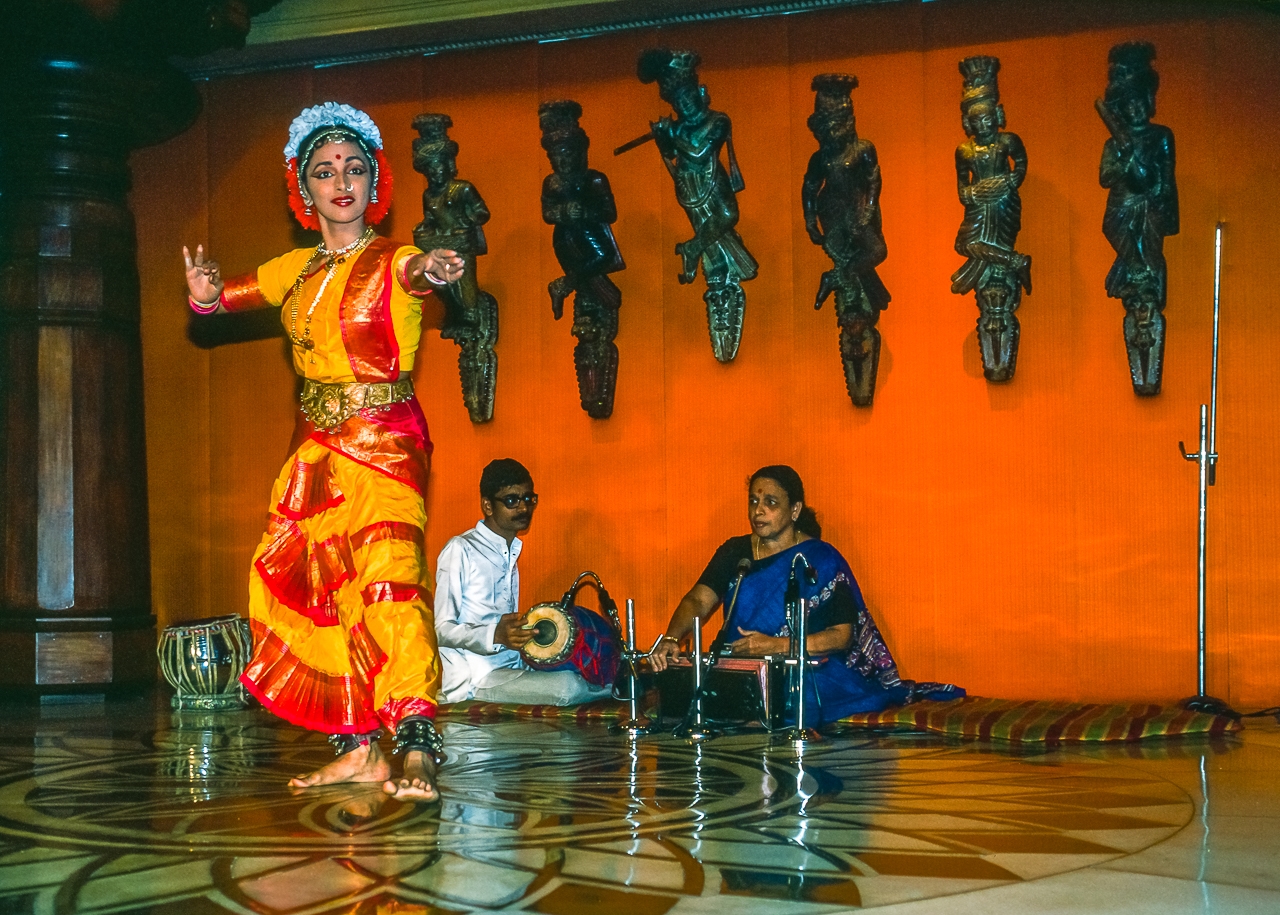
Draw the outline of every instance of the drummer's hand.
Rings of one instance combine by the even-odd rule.
[[[754,657],[785,653],[789,647],[789,639],[770,636],[756,631],[739,629],[744,637],[731,643],[731,650],[734,655]]]
[[[521,614],[509,613],[501,616],[495,629],[494,639],[495,643],[514,649],[519,650],[532,640],[534,634],[534,630],[523,628],[526,620]]]
[[[666,669],[672,660],[680,654],[678,642],[665,636],[648,657],[651,666],[654,672],[660,672]]]

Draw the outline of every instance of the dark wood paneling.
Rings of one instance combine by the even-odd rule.
[[[72,327],[46,325],[40,327],[38,344],[39,424],[35,457],[37,465],[37,602],[41,609],[56,611],[66,610],[75,606],[75,544],[73,420],[74,404],[73,400]]]
[[[37,464],[31,457],[37,450],[38,413],[37,376],[38,329],[34,324],[14,325],[4,323],[5,312],[0,309],[0,350],[4,357],[0,362],[0,457],[0,521],[3,525],[3,577],[0,581],[0,607],[36,606],[36,526],[33,522],[37,515]],[[16,283],[7,283],[0,287],[11,293]],[[7,304],[15,299],[7,293],[0,302]]]
[[[101,686],[113,682],[112,645],[112,632],[39,632],[35,634],[35,681],[37,686]]]
[[[67,7],[67,17],[19,17],[13,31],[23,38],[0,61],[0,76],[7,90],[0,98],[0,161],[24,165],[0,171],[0,350],[6,358],[0,376],[0,493],[4,548],[0,627],[19,661],[2,678],[40,688],[109,687],[151,679],[155,663],[138,664],[154,643],[154,620],[151,614],[140,328],[140,295],[134,221],[127,205],[129,150],[137,144],[162,140],[192,123],[199,101],[189,82],[143,42],[123,41],[109,19],[132,8],[127,1],[96,20]],[[123,632],[129,664],[116,663]]]

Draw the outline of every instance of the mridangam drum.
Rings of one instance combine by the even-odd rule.
[[[577,672],[588,682],[597,686],[611,685],[616,678],[621,661],[621,642],[613,625],[608,619],[584,607],[573,605],[565,610],[560,604],[547,603],[534,606],[526,616],[526,627],[534,630],[533,639],[520,650],[531,668],[546,671],[572,670]]]
[[[237,615],[197,620],[165,628],[157,645],[157,655],[161,671],[175,691],[171,704],[173,708],[215,710],[241,709],[247,706],[247,696],[239,681],[252,655],[252,639],[247,620]]]

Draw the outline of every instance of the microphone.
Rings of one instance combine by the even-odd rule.
[[[800,587],[796,572],[797,561],[803,566],[805,580],[810,586],[817,583],[817,572],[803,553],[797,552],[793,558],[790,569],[790,573],[786,589],[784,593],[784,608],[790,631],[789,655],[797,658],[797,630],[800,626],[795,618],[799,614],[800,600]]]
[[[598,576],[593,572],[588,570],[580,573],[562,596],[560,604],[561,609],[567,612],[585,579],[592,578],[598,589],[603,590],[603,585]]]
[[[802,553],[797,553],[793,559],[792,568],[792,572],[794,576],[795,565],[798,560],[803,566],[806,581],[812,585],[817,583],[817,571]]]
[[[752,559],[744,557],[737,562],[736,577],[733,583],[733,595],[726,610],[723,625],[711,645],[710,655],[713,660],[709,663],[714,664],[719,655],[723,652],[731,634],[731,624],[743,578],[751,571]]]
[[[620,635],[624,635],[622,622],[619,615],[616,601],[611,597],[606,589],[602,585],[598,588],[599,600],[601,609],[616,627]]]
[[[595,586],[599,596],[600,610],[613,625],[615,630],[621,637],[624,633],[624,626],[619,614],[616,602],[609,594],[600,578],[595,572],[588,570],[579,574],[569,588],[562,596],[559,606],[561,610],[567,614],[571,607],[578,591],[588,578]]]
[[[738,595],[743,579],[751,570],[752,560],[744,557],[739,560],[736,567],[736,576],[733,583],[733,596],[726,617],[726,622],[731,614],[736,603]]]

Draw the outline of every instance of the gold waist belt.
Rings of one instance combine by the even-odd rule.
[[[413,383],[409,377],[395,382],[385,383],[322,383],[305,378],[300,399],[302,411],[317,428],[332,429],[363,409],[382,408],[411,399],[414,395]]]

